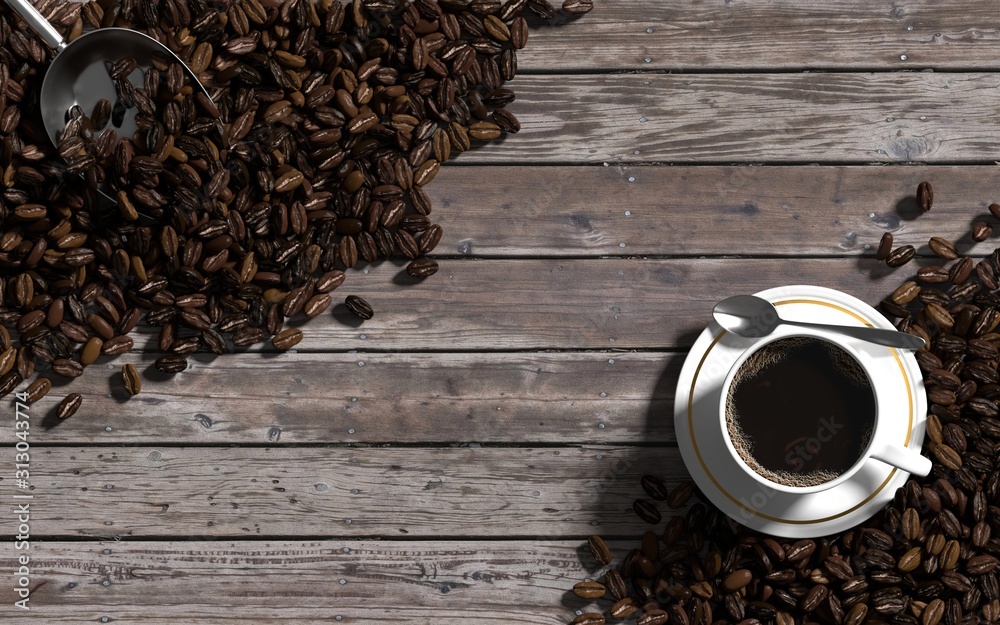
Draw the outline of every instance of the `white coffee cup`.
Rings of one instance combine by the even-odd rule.
[[[856,349],[843,337],[827,331],[798,328],[790,332],[780,332],[759,341],[740,355],[727,374],[722,389],[719,411],[720,426],[723,432],[726,447],[740,469],[749,477],[762,486],[783,492],[798,494],[812,493],[827,490],[847,481],[868,462],[881,462],[918,476],[925,476],[931,471],[932,462],[916,450],[908,448],[897,441],[897,432],[890,431],[878,415],[884,414],[892,402],[900,401],[899,397],[889,396],[872,383],[870,359]],[[805,486],[788,485],[776,482],[760,474],[747,464],[736,448],[730,436],[727,418],[729,391],[736,375],[749,358],[760,350],[776,341],[794,337],[813,338],[832,343],[853,358],[868,378],[875,400],[875,420],[874,429],[867,446],[850,468],[832,480],[820,484]]]

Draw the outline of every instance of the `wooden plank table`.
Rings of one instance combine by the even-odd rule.
[[[310,322],[296,353],[197,358],[188,372],[148,383],[142,394],[127,402],[113,381],[118,366],[92,371],[72,388],[85,394],[84,410],[55,428],[48,413],[62,392],[33,407],[31,612],[14,611],[14,514],[4,514],[1,594],[5,623],[256,623],[561,624],[588,605],[567,591],[594,570],[581,545],[591,532],[609,536],[620,555],[645,528],[629,509],[643,473],[662,475],[670,485],[685,478],[671,423],[674,384],[686,350],[707,322],[712,304],[725,296],[794,282],[831,286],[875,303],[904,278],[873,259],[873,246],[886,229],[925,252],[931,234],[953,237],[972,255],[990,254],[995,243],[972,244],[965,234],[997,196],[1000,90],[995,3],[980,0],[947,3],[790,0],[705,2],[603,1],[585,19],[533,30],[514,85],[522,133],[458,158],[428,187],[446,236],[437,251],[442,271],[424,283],[410,284],[398,263],[384,263],[353,272],[339,294],[362,293],[378,311],[373,321],[353,323],[339,310]],[[923,179],[933,181],[937,199],[933,212],[919,216],[911,194]],[[14,492],[9,445],[0,484],[6,502]],[[153,354],[138,353],[123,359],[148,370]]]

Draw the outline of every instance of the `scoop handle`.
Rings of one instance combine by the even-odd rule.
[[[28,0],[4,0],[48,46],[58,52],[61,52],[66,45],[62,36]]]

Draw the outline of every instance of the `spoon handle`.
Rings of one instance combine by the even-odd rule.
[[[922,338],[906,333],[892,330],[864,327],[820,324],[785,320],[783,318],[782,323],[791,325],[832,331],[872,343],[889,347],[917,350],[924,347],[925,343]]]
[[[5,0],[8,6],[12,8],[38,36],[42,38],[49,47],[58,52],[62,50],[65,46],[65,42],[60,34],[28,0]]]

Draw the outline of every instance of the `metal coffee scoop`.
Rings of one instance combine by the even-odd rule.
[[[114,83],[108,69],[117,61],[130,57],[136,59],[137,67],[127,78],[133,85],[142,86],[144,70],[151,66],[153,56],[158,55],[175,60],[187,72],[195,89],[210,97],[207,91],[194,74],[170,49],[147,35],[126,28],[102,28],[84,34],[71,42],[66,42],[59,33],[28,0],[4,0],[49,47],[56,51],[56,55],[45,74],[40,93],[40,111],[47,134],[54,145],[58,145],[60,135],[68,122],[70,109],[77,104],[88,115],[100,100],[105,99],[114,104],[118,98]],[[135,108],[125,110],[124,117],[115,116],[110,125],[120,138],[131,137],[136,131]],[[115,202],[108,194],[111,190],[105,189],[99,193],[110,201]]]

